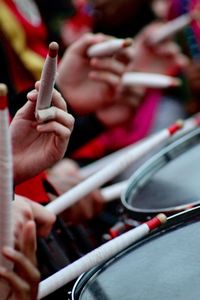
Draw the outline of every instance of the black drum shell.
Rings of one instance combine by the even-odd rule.
[[[121,198],[122,205],[128,215],[136,220],[143,221],[151,217],[160,212],[163,212],[168,215],[172,215],[179,211],[184,210],[199,204],[200,202],[200,185],[199,181],[200,175],[200,129],[198,128],[171,143],[150,159],[144,164],[132,175],[128,181],[127,187],[123,192]]]
[[[200,258],[199,254],[200,244],[200,229],[199,216],[187,219],[188,212],[181,213],[186,216],[180,221],[177,216],[173,216],[167,224],[147,237],[126,249],[102,265],[88,272],[79,278],[74,287],[72,293],[71,300],[139,300],[145,300],[158,299],[167,300],[171,299],[182,300],[194,300],[199,299],[200,295],[199,276],[200,278]],[[198,212],[199,215],[199,208],[197,208]]]

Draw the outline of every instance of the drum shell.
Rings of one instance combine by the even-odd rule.
[[[123,192],[121,198],[122,205],[127,214],[137,221],[144,221],[157,214],[158,213],[163,212],[168,215],[172,215],[176,213],[200,204],[200,186],[198,179],[200,176],[200,130],[199,128],[174,141],[155,155],[139,168],[130,178],[126,188]]]
[[[183,219],[180,221],[178,216],[173,216],[169,223],[142,240],[129,247],[102,265],[81,276],[74,286],[71,299],[76,300],[116,300],[120,299],[131,300],[171,299],[182,300],[182,299],[193,300],[199,299],[200,293],[199,283],[200,269],[199,251],[200,243],[199,237],[200,231],[199,215],[198,218],[189,216],[187,212],[183,212]]]

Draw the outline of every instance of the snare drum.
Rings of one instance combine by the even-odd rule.
[[[77,281],[72,291],[72,300],[144,300],[157,299],[167,300],[171,299],[176,300],[195,300],[200,299],[200,286],[199,282],[200,274],[200,224],[199,217],[190,216],[191,211],[178,213],[179,215],[172,216],[162,229],[158,230],[139,242],[126,249],[102,265],[83,275]],[[193,208],[193,211],[200,213],[200,208]]]
[[[123,206],[130,216],[139,221],[144,221],[149,217],[161,212],[170,215],[197,205],[200,203],[200,130],[199,128],[191,132],[176,140],[163,149],[144,164],[130,177],[127,187],[121,198]]]

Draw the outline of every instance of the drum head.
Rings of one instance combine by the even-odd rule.
[[[74,299],[85,300],[145,300],[158,299],[167,300],[172,299],[181,300],[185,299],[190,300],[196,300],[200,298],[200,287],[199,283],[200,273],[200,258],[199,254],[200,244],[200,223],[195,221],[176,226],[171,226],[150,236],[142,241],[130,247],[99,268],[82,276],[75,286],[72,294]]]
[[[180,210],[183,210],[200,203],[200,184],[199,180],[200,176],[200,129],[199,129],[179,139],[166,147],[136,171],[129,180],[127,188],[122,195],[122,204],[126,209],[135,219],[144,220],[144,218],[155,214],[159,212],[163,212],[167,214],[172,214]]]

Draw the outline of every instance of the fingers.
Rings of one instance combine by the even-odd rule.
[[[41,124],[37,126],[37,131],[41,133],[52,133],[54,134],[58,137],[64,140],[69,139],[70,136],[73,128],[74,123],[74,119],[71,115],[67,114],[66,113],[66,118],[62,118],[62,115],[60,115],[56,114],[56,116],[54,120],[47,123]]]
[[[2,251],[4,257],[13,263],[15,267],[15,271],[8,270],[4,268],[0,267],[0,276],[4,278],[12,287],[13,294],[15,295],[17,299],[36,299],[39,281],[40,279],[40,274],[36,267],[35,268],[36,262],[36,257],[35,253],[36,247],[36,240],[35,225],[33,221],[29,221],[24,225],[24,229],[22,233],[23,237],[22,247],[21,247],[20,251],[15,250],[9,247],[4,247]]]
[[[74,224],[74,225],[79,224],[84,221],[88,220],[92,218],[96,215],[101,212],[104,206],[103,198],[99,190],[95,190],[87,196],[82,199],[72,207],[64,211],[61,215],[61,216],[67,223]]]
[[[27,297],[30,292],[30,287],[28,283],[24,280],[19,277],[18,275],[11,271],[8,271],[7,269],[0,266],[0,277],[4,279],[11,287],[16,298],[17,299],[24,300],[31,299]]]
[[[49,212],[46,208],[36,202],[30,201],[30,204],[32,208],[32,212],[34,217],[34,219],[37,225],[37,235],[40,236],[44,237],[48,235],[49,234],[56,219],[56,217],[53,213]]]
[[[23,229],[22,242],[21,250],[26,257],[28,257],[33,264],[36,265],[36,256],[35,254],[37,246],[36,243],[36,226],[34,221],[28,221],[25,225]]]
[[[82,55],[86,55],[86,54],[88,47],[94,44],[107,40],[109,37],[102,34],[98,34],[86,33],[79,39],[68,48],[67,52],[68,52],[67,54],[72,51],[74,54],[78,53],[76,54]]]
[[[117,60],[112,58],[108,58],[100,59],[94,58],[90,60],[90,65],[97,70],[105,70],[111,72],[115,74],[122,75],[125,70],[125,65]]]
[[[65,111],[67,110],[67,107],[65,99],[63,98],[60,92],[59,92],[55,89],[53,90],[52,99],[52,105],[57,107]],[[33,90],[31,95],[32,99],[33,101],[35,96],[36,98],[37,99],[39,87],[40,87],[40,82],[36,82],[35,87],[36,85],[36,90]],[[30,93],[29,96],[30,98]]]
[[[118,76],[109,72],[103,71],[101,72],[91,71],[88,76],[89,76],[89,78],[94,80],[97,81],[103,82],[109,85],[114,88],[120,83],[121,77]]]
[[[67,113],[67,106],[65,101],[62,96],[58,91],[54,90],[52,98],[52,104],[55,105],[50,107],[50,108],[38,111],[38,118],[40,123],[37,127],[37,131],[41,133],[53,133],[57,136],[63,139],[69,138],[73,129],[74,123],[74,119],[72,115]]]

